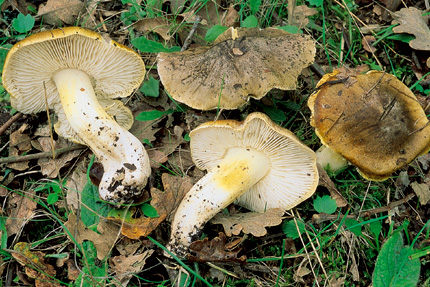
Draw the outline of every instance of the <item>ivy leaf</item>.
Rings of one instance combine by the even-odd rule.
[[[159,95],[159,81],[154,78],[151,76],[149,76],[149,80],[148,81],[144,83],[140,89],[141,92],[145,94],[145,96],[152,97],[158,97]]]
[[[314,200],[313,204],[316,211],[320,213],[322,213],[333,214],[336,210],[337,208],[336,201],[333,199],[328,195],[324,195],[323,197],[317,196]]]

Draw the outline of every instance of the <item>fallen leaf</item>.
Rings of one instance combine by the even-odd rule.
[[[113,282],[116,286],[127,286],[129,281],[134,275],[136,273],[140,272],[145,265],[147,257],[148,258],[153,254],[154,250],[147,250],[140,254],[128,255],[123,255],[115,256],[110,259],[110,268],[116,275]]]
[[[49,0],[44,4],[40,4],[38,12],[38,16],[43,16],[43,21],[49,24],[53,25],[62,26],[62,22],[68,24],[73,24],[76,20],[77,16],[84,10],[84,3],[79,0]]]
[[[86,227],[80,219],[79,221],[74,213],[69,213],[68,221],[64,224],[68,232],[66,232],[71,241],[76,241],[80,245],[84,240],[88,240],[92,242],[97,251],[97,258],[102,261],[109,253],[112,247],[115,243],[117,238],[118,232],[120,227],[107,221],[101,220],[98,225],[97,228],[98,233]]]
[[[189,176],[183,178],[166,174],[166,173],[162,175],[162,180],[165,191],[161,191],[155,188],[151,188],[151,195],[152,197],[151,204],[157,211],[158,217],[145,217],[133,218],[133,211],[127,213],[127,211],[119,211],[115,213],[115,216],[108,216],[108,220],[119,223],[122,226],[121,233],[131,239],[137,239],[142,236],[146,236],[148,235],[175,210],[186,193],[191,188],[192,184],[188,183],[190,180]]]
[[[218,213],[215,217],[211,219],[211,224],[222,224],[224,228],[226,236],[238,235],[241,231],[247,234],[251,234],[257,237],[263,236],[267,234],[265,227],[276,226],[282,223],[283,218],[284,220],[283,214],[286,212],[282,209],[278,208],[273,208],[275,209],[270,209],[263,213],[255,212],[242,213],[234,215],[229,215]]]
[[[308,267],[307,269],[308,261],[307,259],[303,259],[299,266],[295,271],[293,277],[294,281],[298,283],[303,283],[305,282],[303,278],[311,273],[311,271]]]
[[[244,255],[238,257],[238,253],[242,250],[237,245],[232,248],[227,247],[228,244],[224,233],[220,232],[218,237],[216,237],[209,241],[208,236],[202,240],[198,240],[191,243],[189,247],[191,254],[188,255],[188,260],[196,262],[238,262],[242,264],[246,262],[246,256]]]
[[[331,179],[330,178],[325,170],[318,164],[317,166],[319,175],[319,185],[325,187],[329,191],[332,198],[336,201],[336,205],[339,207],[343,207],[348,205],[347,201],[338,190]]]
[[[6,220],[6,225],[7,235],[10,236],[18,233],[22,227],[22,226],[26,224],[28,219],[32,217],[35,213],[34,211],[36,208],[37,204],[34,200],[34,195],[29,193],[24,196],[14,192],[9,196],[7,204],[7,211],[9,212],[9,216]]]
[[[151,168],[156,169],[160,168],[162,164],[166,163],[168,159],[167,155],[162,151],[154,149],[148,149],[147,152],[150,159],[150,164]]]
[[[300,5],[295,7],[289,25],[292,25],[301,28],[305,27],[309,22],[309,21],[308,17],[317,14],[318,12],[315,8],[311,8],[305,5]]]
[[[75,168],[71,174],[67,179],[65,186],[67,190],[66,197],[66,202],[68,206],[77,211],[79,207],[79,200],[80,196],[79,195],[83,190],[88,181],[87,178],[87,168],[88,162],[85,160],[81,160],[79,164]]]
[[[417,50],[430,50],[430,30],[427,24],[422,15],[424,12],[414,7],[410,7],[408,8],[403,8],[393,14],[394,20],[391,24],[400,24],[393,28],[393,32],[398,33],[405,33],[415,35],[413,36],[417,37],[409,42],[410,47]]]
[[[28,126],[26,123],[17,130],[11,133],[10,137],[9,148],[9,156],[19,156],[31,150],[31,140],[29,135],[25,131]],[[17,162],[7,163],[7,167],[17,170],[21,171],[25,170],[29,168],[29,161],[25,161],[23,162]]]
[[[373,46],[373,44],[376,40],[377,39],[373,36],[371,35],[367,35],[363,37],[362,40],[363,49],[367,51],[368,52],[376,52],[377,48]]]
[[[74,259],[70,259],[66,261],[67,265],[67,278],[72,281],[75,281],[79,276],[81,272],[76,265]]]
[[[38,164],[41,168],[41,171],[43,175],[49,178],[58,178],[59,170],[66,165],[73,159],[78,156],[81,152],[81,150],[74,150],[69,152],[61,154],[55,157],[55,159],[51,158],[42,158],[38,159]],[[37,140],[38,145],[32,140],[33,146],[43,152],[52,152],[51,137],[38,137]],[[54,149],[59,149],[69,147],[74,144],[69,141],[63,138],[57,138],[59,139],[54,141]]]
[[[31,252],[29,243],[23,242],[17,242],[14,247],[14,251],[11,255],[23,266],[25,266],[25,272],[27,276],[34,279],[36,287],[61,287],[62,285],[54,279],[56,274],[56,271],[54,267],[46,262],[45,261],[45,254],[39,251]]]
[[[422,205],[426,205],[430,200],[430,190],[428,185],[424,183],[421,183],[413,182],[410,184],[413,190],[418,197],[420,202]]]
[[[164,40],[169,41],[171,38],[170,30],[172,25],[168,18],[164,17],[156,17],[152,18],[145,18],[140,20],[135,23],[133,27],[138,31],[144,33],[148,32],[149,31],[156,33],[161,36]]]

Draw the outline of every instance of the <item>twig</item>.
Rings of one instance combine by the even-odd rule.
[[[321,78],[325,75],[325,73],[323,69],[316,63],[314,63],[316,62],[312,63],[310,67],[312,71],[316,74]]]
[[[16,121],[23,116],[23,113],[19,112],[13,116],[5,123],[0,127],[0,135],[1,135]]]
[[[183,47],[182,45],[181,51],[186,51],[191,43],[192,38],[198,26],[202,19],[200,16],[196,16],[196,18],[190,31],[187,37],[184,42]]]
[[[360,217],[369,217],[375,214],[380,213],[387,212],[398,206],[403,204],[407,202],[416,196],[414,193],[410,193],[402,199],[390,203],[386,206],[363,211],[361,212]],[[312,218],[312,222],[315,224],[318,224],[325,221],[331,221],[335,220],[340,219],[344,216],[338,215],[321,213],[319,214],[314,214]],[[357,218],[357,214],[350,214],[345,217],[347,218],[351,218],[355,219]]]
[[[30,160],[42,158],[52,158],[53,154],[52,151],[48,151],[50,152],[44,152],[22,156],[14,156],[2,158],[0,158],[0,164],[6,163],[17,162],[27,161]],[[86,146],[80,145],[74,145],[72,146],[55,150],[55,154],[58,155],[74,150],[86,148]]]

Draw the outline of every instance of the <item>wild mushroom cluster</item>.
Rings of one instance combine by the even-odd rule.
[[[198,169],[207,170],[207,174],[195,184],[181,202],[173,218],[169,249],[178,255],[185,256],[192,241],[196,239],[204,224],[220,211],[233,202],[252,211],[263,212],[272,208],[291,209],[308,198],[315,192],[318,182],[317,162],[335,169],[351,162],[366,179],[383,180],[430,148],[430,128],[428,119],[413,93],[394,76],[381,72],[343,76],[338,70],[322,78],[307,103],[312,113],[311,124],[326,149],[316,153],[306,146],[290,131],[277,125],[267,116],[258,112],[250,113],[244,121],[220,120],[205,123],[190,132],[191,155]],[[132,113],[121,101],[113,99],[127,96],[142,83],[145,73],[145,66],[140,56],[132,50],[114,41],[107,42],[97,33],[82,28],[71,27],[34,34],[13,46],[6,59],[3,72],[3,84],[11,96],[11,106],[24,113],[34,113],[52,109],[57,115],[55,129],[58,134],[74,142],[87,145],[103,165],[104,173],[99,188],[100,198],[114,204],[131,202],[141,195],[151,173],[148,156],[142,143],[128,131],[133,121]],[[191,49],[183,52],[158,54],[158,72],[164,86],[173,98],[195,109],[208,110],[217,108],[234,109],[244,105],[251,98],[260,99],[274,88],[286,90],[295,89],[297,78],[302,70],[313,62],[315,55],[315,43],[307,36],[290,34],[278,29],[237,29],[231,28],[219,37],[212,46]]]

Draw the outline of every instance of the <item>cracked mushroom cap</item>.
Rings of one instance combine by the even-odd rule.
[[[312,113],[311,123],[322,143],[341,155],[357,167],[360,173],[369,180],[385,180],[395,171],[407,165],[418,156],[427,152],[430,147],[430,126],[426,115],[412,91],[394,76],[381,71],[371,71],[365,74],[354,75],[347,77],[337,70],[332,73],[325,75],[317,85],[317,91],[308,99],[308,105]]]
[[[115,98],[128,96],[143,81],[145,70],[144,64],[139,55],[131,49],[114,41],[107,42],[97,33],[80,27],[68,27],[42,32],[30,36],[14,45],[9,52],[5,61],[3,72],[3,84],[11,96],[11,106],[24,113],[36,113],[46,110],[45,99],[46,94],[49,107],[56,111],[60,119],[65,118],[55,84],[52,77],[55,72],[64,69],[79,69],[89,75],[96,94],[99,98],[100,103],[107,108],[108,114],[113,115],[117,118],[130,118],[130,113],[125,111],[126,107],[111,100]],[[56,125],[56,129],[59,134],[74,141],[78,138],[66,121],[62,121]],[[130,127],[132,123],[128,120],[117,120],[125,128]]]
[[[194,48],[183,52],[159,53],[157,67],[160,78],[165,88],[174,99],[196,109],[207,110],[218,108],[235,109],[245,104],[251,98],[260,99],[273,88],[292,90],[296,88],[296,81],[302,70],[314,61],[315,51],[315,44],[308,36],[297,34],[291,34],[279,29],[271,28],[262,30],[257,28],[231,28],[218,37],[212,46]]]
[[[212,170],[217,166],[229,149],[236,148],[246,148],[258,150],[266,155],[271,166],[266,175],[257,183],[236,200],[236,203],[250,210],[260,212],[273,208],[282,208],[287,210],[292,208],[308,198],[314,193],[318,183],[318,174],[315,153],[301,142],[293,133],[280,127],[273,122],[264,114],[256,112],[251,114],[242,122],[231,120],[221,120],[213,122],[209,122],[199,126],[190,133],[191,152],[193,160],[198,168],[204,170]]]

